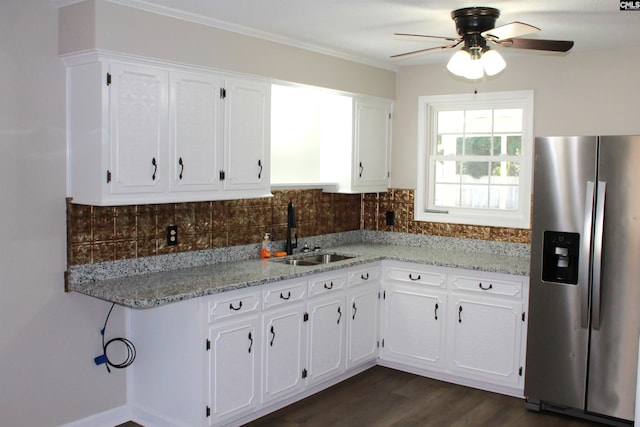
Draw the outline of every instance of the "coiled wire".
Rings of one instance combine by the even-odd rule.
[[[136,350],[134,344],[130,340],[121,337],[113,338],[105,343],[105,338],[106,328],[110,315],[116,303],[113,303],[105,320],[104,326],[101,332],[103,353],[106,360],[105,366],[108,372],[111,373],[110,366],[117,369],[122,369],[128,367],[134,362],[136,355]],[[108,358],[107,351],[108,346],[115,342],[119,342],[123,344],[127,352],[127,355],[125,359],[122,363],[114,363]]]

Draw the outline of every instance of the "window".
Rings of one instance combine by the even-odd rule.
[[[419,98],[419,125],[418,176],[414,215],[416,220],[440,222],[525,228],[530,228],[530,204],[533,139],[532,133],[533,111],[533,91],[517,91],[467,95],[437,96],[424,96]]]

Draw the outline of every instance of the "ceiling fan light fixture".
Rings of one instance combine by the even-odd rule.
[[[481,61],[485,72],[488,76],[492,76],[497,74],[504,70],[506,66],[506,63],[501,55],[495,50],[488,49],[482,53]]]
[[[447,65],[447,69],[453,74],[459,76],[464,76],[472,60],[469,51],[463,48],[455,52],[451,57]]]
[[[466,68],[463,76],[470,80],[477,80],[482,78],[484,74],[483,64],[479,56],[474,57],[472,56]]]

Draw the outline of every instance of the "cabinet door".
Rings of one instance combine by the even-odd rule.
[[[170,79],[171,167],[171,191],[213,191],[221,187],[219,173],[222,162],[222,139],[223,101],[221,97],[222,79],[214,75],[178,72],[171,72]]]
[[[309,383],[315,383],[343,373],[345,369],[345,327],[347,314],[344,305],[344,294],[339,295],[330,295],[326,297],[318,297],[311,301],[308,306],[309,323],[308,330],[308,355],[307,366]]]
[[[287,395],[298,393],[304,384],[302,376],[304,359],[304,334],[303,309],[301,304],[296,305],[279,310],[271,310],[264,314],[263,320],[264,334],[264,380],[263,401],[268,402]]]
[[[388,102],[356,98],[354,109],[354,144],[355,150],[353,170],[353,181],[355,189],[385,191],[388,186],[389,178],[390,118],[391,108]]]
[[[382,309],[382,346],[380,352],[380,357],[385,360],[393,361],[417,367],[440,367],[443,362],[443,355],[445,332],[446,293],[431,289],[395,283],[391,283],[383,293]]]
[[[156,193],[166,191],[169,177],[167,156],[169,135],[168,128],[168,72],[144,66],[113,62],[110,67],[111,79],[109,97],[110,188],[111,194],[134,193]]]
[[[378,331],[378,298],[379,288],[378,283],[373,282],[350,289],[347,303],[348,314],[347,321],[347,369],[375,359],[377,355]]]
[[[522,303],[485,299],[454,295],[454,300],[449,315],[452,321],[450,330],[451,340],[451,370],[467,377],[474,377],[490,382],[512,386],[521,380],[520,367],[521,334],[524,323],[522,319]]]
[[[226,80],[225,131],[225,137],[224,188],[228,190],[243,190],[268,189],[270,181],[269,169],[270,113],[270,87],[264,83],[236,80]]]
[[[258,353],[260,346],[258,331],[259,318],[255,315],[240,321],[236,321],[223,326],[211,328],[209,336],[210,343],[209,360],[210,376],[209,399],[211,411],[210,422],[212,424],[241,415],[248,412],[258,404],[258,368],[259,358]]]

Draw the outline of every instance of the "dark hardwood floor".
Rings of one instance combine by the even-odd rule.
[[[461,426],[572,427],[601,426],[601,424],[555,414],[533,412],[523,408],[523,400],[511,397],[447,383],[383,367],[376,366],[352,378],[310,397],[250,423],[244,427],[276,426],[281,427],[324,427],[328,426],[369,427]]]
[[[337,385],[250,423],[243,427],[435,427],[472,427],[476,426],[507,427],[593,427],[601,424],[551,413],[538,413],[525,409],[521,399],[483,391],[427,378],[383,367],[376,366]],[[116,427],[141,427],[137,423],[129,422]]]

